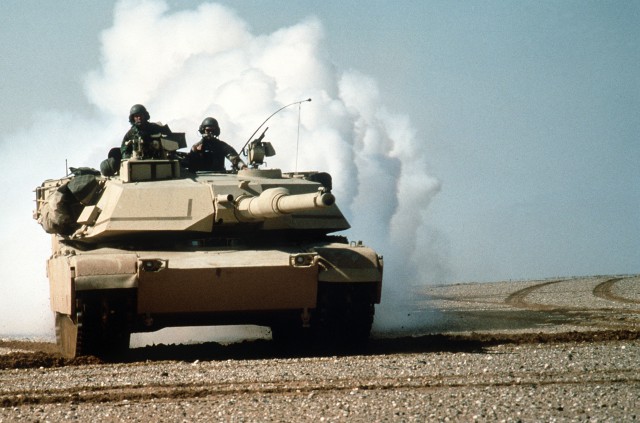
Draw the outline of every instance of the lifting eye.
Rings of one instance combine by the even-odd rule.
[[[141,261],[141,265],[140,267],[143,271],[150,272],[156,272],[166,267],[166,263],[162,260],[156,259],[146,259]]]
[[[315,262],[315,257],[318,255],[314,253],[301,253],[295,254],[290,256],[290,265],[294,267],[307,267],[312,266]]]

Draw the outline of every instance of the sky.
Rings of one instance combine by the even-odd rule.
[[[631,1],[497,1],[309,2],[161,1],[43,2],[10,0],[0,3],[0,48],[2,145],[9,180],[1,212],[0,333],[44,333],[40,320],[50,325],[45,263],[49,253],[49,238],[32,218],[34,188],[45,179],[64,176],[65,165],[96,167],[128,129],[128,110],[135,102],[147,105],[152,117],[186,133],[189,144],[197,141],[197,124],[209,113],[221,120],[222,137],[238,149],[266,117],[285,104],[312,96],[300,109],[302,147],[295,159],[297,108],[291,108],[271,120],[268,136],[279,155],[270,163],[289,170],[294,165],[332,172],[337,201],[354,227],[345,234],[351,239],[361,239],[385,256],[385,286],[401,288],[415,284],[478,282],[640,272],[640,24],[640,3]]]

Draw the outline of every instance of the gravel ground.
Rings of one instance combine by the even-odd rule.
[[[599,343],[498,345],[475,352],[448,352],[280,359],[177,362],[169,361],[4,370],[0,375],[1,421],[67,421],[71,420],[128,421],[301,421],[428,421],[432,420],[577,421],[628,421],[640,419],[638,399],[640,395],[640,340]]]
[[[332,355],[319,352],[281,353],[267,339],[226,347],[215,344],[165,347],[159,346],[136,349],[119,362],[107,363],[92,357],[68,361],[51,352],[52,344],[18,341],[0,341],[0,422],[29,421],[240,421],[252,422],[281,421],[640,421],[640,328],[639,277],[580,278],[475,285],[469,284],[423,289],[414,312],[437,313],[440,317],[411,336],[390,336],[374,339],[369,348],[357,354]]]

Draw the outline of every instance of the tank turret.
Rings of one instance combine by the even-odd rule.
[[[37,209],[34,215],[48,232],[68,236],[68,242],[91,244],[122,242],[129,243],[140,237],[175,238],[179,231],[182,238],[221,237],[234,236],[232,226],[237,230],[236,238],[244,233],[243,225],[253,222],[272,221],[259,227],[252,226],[251,231],[289,231],[291,236],[314,232],[329,233],[349,228],[349,224],[335,204],[335,198],[326,187],[312,180],[314,174],[283,176],[280,172],[249,170],[233,174],[200,173],[196,174],[180,173],[178,160],[131,160],[122,161],[121,178],[108,179],[93,175],[84,175],[82,183],[91,188],[72,188],[78,185],[79,177],[72,177],[46,182],[37,189]],[[80,199],[72,192],[87,191]],[[53,222],[67,222],[63,226]]]
[[[374,305],[380,302],[383,262],[381,256],[360,242],[350,244],[346,237],[334,234],[351,227],[336,204],[330,175],[323,172],[284,173],[278,169],[264,169],[263,159],[276,153],[274,147],[262,141],[264,134],[248,145],[249,166],[239,171],[215,172],[193,172],[182,164],[174,142],[160,142],[165,154],[156,159],[122,159],[116,173],[111,156],[107,175],[88,168],[75,169],[70,176],[46,181],[37,187],[34,217],[53,238],[52,254],[47,263],[52,311],[55,315],[57,341],[64,356],[116,353],[126,351],[131,333],[155,331],[168,326],[251,324],[271,327],[274,340],[287,344],[350,346],[365,344],[373,322]]]

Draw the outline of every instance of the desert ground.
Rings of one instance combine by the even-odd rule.
[[[29,421],[230,421],[249,422],[280,421],[637,421],[640,417],[640,275],[611,275],[599,276],[420,287],[413,292],[411,306],[393,310],[393,305],[377,310],[377,319],[383,312],[408,323],[404,326],[390,323],[391,330],[377,324],[368,347],[357,351],[283,350],[266,338],[225,345],[212,342],[184,345],[151,345],[131,349],[128,355],[109,362],[91,356],[70,360],[58,356],[54,343],[22,339],[3,339],[0,343],[0,422]]]

